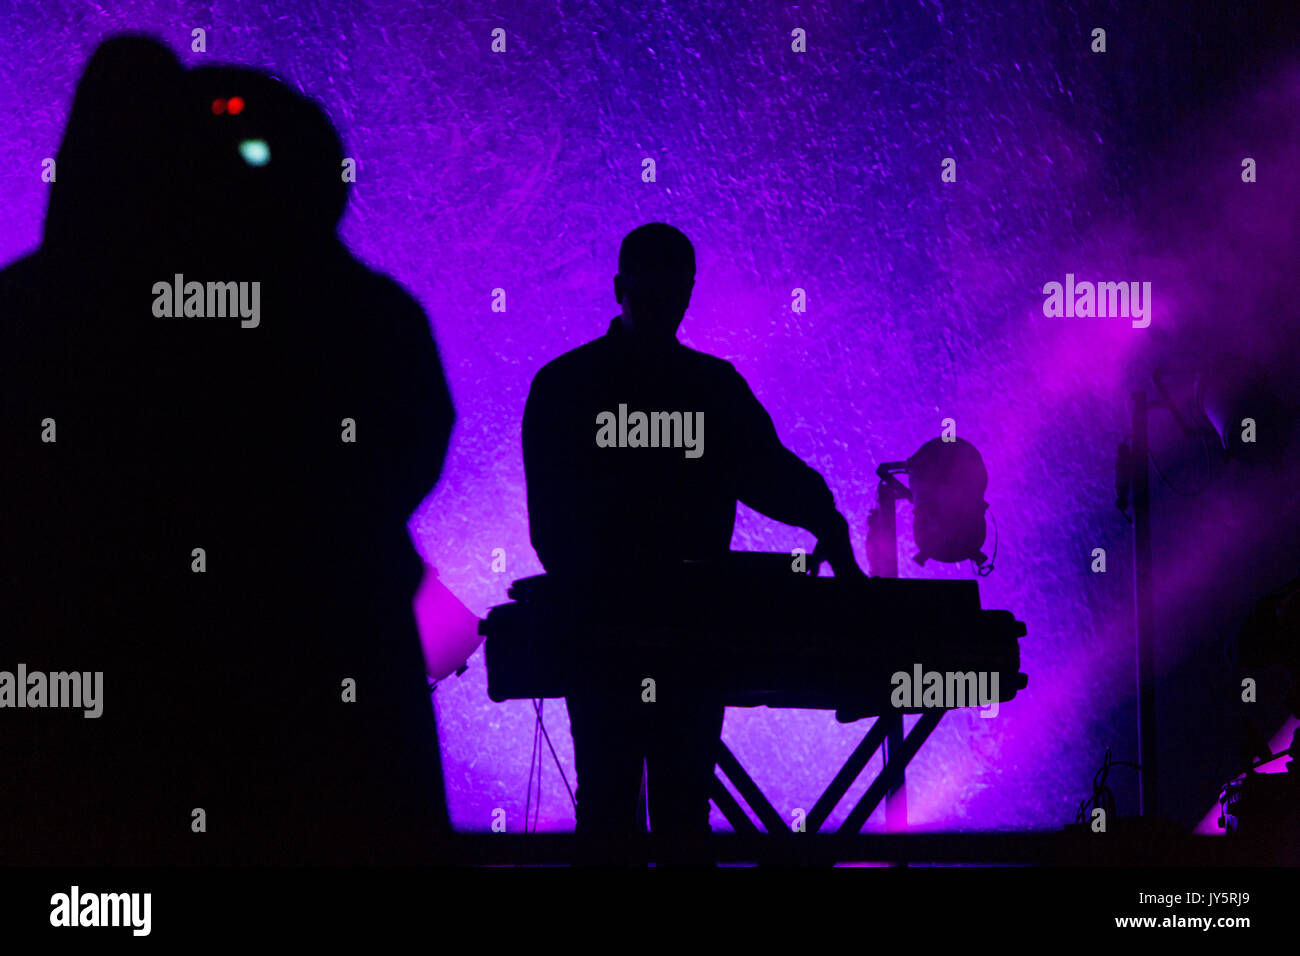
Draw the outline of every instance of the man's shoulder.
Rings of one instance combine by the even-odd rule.
[[[739,377],[739,373],[731,362],[723,358],[682,345],[681,347],[683,362],[697,369],[703,373],[715,377]]]
[[[618,351],[608,335],[603,335],[568,351],[546,363],[537,373],[533,381],[533,389],[575,387],[603,373],[611,373],[618,360]],[[729,385],[743,384],[743,378],[732,363],[725,359],[682,345],[676,351],[673,363],[684,377],[697,381],[724,382]]]
[[[554,389],[566,385],[573,385],[587,378],[593,370],[599,369],[606,365],[608,357],[608,344],[605,337],[602,336],[574,348],[560,355],[543,365],[533,378],[532,391],[536,392],[543,389]]]
[[[556,374],[590,365],[600,364],[608,348],[606,336],[600,336],[561,354],[544,365],[538,374]]]

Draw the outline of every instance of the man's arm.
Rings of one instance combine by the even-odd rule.
[[[741,375],[732,368],[735,418],[739,429],[737,453],[738,498],[752,508],[779,521],[811,530],[819,538],[815,557],[825,558],[838,576],[862,575],[853,554],[846,520],[835,507],[833,496],[823,478],[782,444],[770,417]]]

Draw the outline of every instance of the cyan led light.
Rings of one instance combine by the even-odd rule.
[[[240,155],[248,165],[258,167],[267,165],[271,158],[268,144],[263,140],[259,139],[243,140],[239,145]]]

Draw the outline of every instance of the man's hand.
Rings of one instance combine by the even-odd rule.
[[[829,562],[836,578],[866,578],[865,574],[857,563],[852,549],[847,522],[842,515],[837,514],[835,524],[820,537],[810,560],[808,572],[812,577],[816,575],[822,561]]]

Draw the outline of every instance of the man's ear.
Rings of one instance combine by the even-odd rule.
[[[616,274],[614,278],[614,287],[616,302],[621,305],[623,296],[623,286],[621,275]]]

